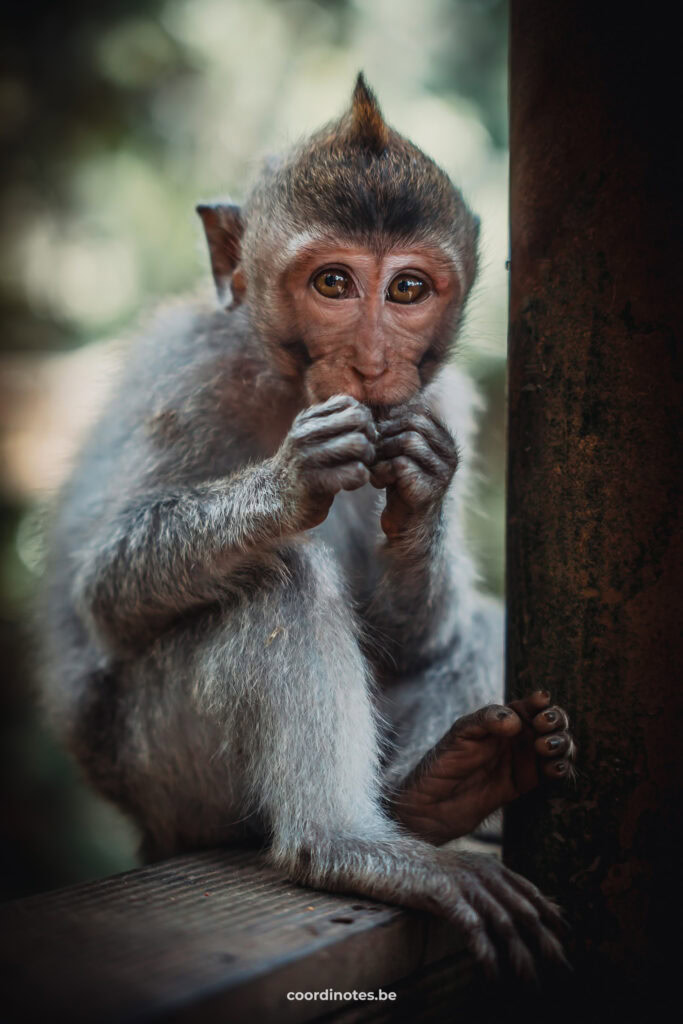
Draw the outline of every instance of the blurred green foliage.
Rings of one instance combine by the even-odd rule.
[[[506,58],[506,4],[498,0],[284,0],[71,0],[66,4],[10,0],[4,4],[0,40],[0,214],[4,230],[0,261],[0,341],[7,360],[74,349],[125,329],[152,303],[209,277],[193,208],[197,199],[215,194],[241,195],[260,158],[339,113],[347,102],[356,72],[363,67],[389,119],[446,168],[483,219],[483,267],[461,346],[460,360],[479,382],[487,402],[480,443],[481,484],[472,505],[471,532],[488,586],[501,592],[504,485],[504,364],[507,298],[504,265],[507,247]],[[0,494],[0,637],[6,681],[0,694],[4,791],[0,804],[0,859],[5,897],[119,870],[134,863],[134,838],[115,812],[90,794],[42,727],[31,694],[31,637],[27,611],[40,571],[40,519],[34,503],[44,495],[38,468],[23,491],[7,484]]]

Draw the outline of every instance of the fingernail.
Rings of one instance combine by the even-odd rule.
[[[564,773],[567,767],[566,763],[562,762],[560,762],[555,765],[557,773]]]
[[[547,740],[547,747],[550,749],[555,749],[559,747],[561,743],[560,739],[556,737],[553,737]]]
[[[545,698],[549,698],[550,696],[550,692],[546,690],[543,690],[539,691],[540,695]]]
[[[508,717],[508,712],[503,710],[500,710],[502,711],[497,712],[496,717],[499,721]]]
[[[553,711],[549,711],[544,714],[545,719],[550,723],[554,722],[557,717],[556,713]]]

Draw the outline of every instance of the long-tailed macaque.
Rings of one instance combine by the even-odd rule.
[[[447,361],[476,272],[478,222],[442,170],[388,125],[360,75],[348,113],[262,172],[242,209],[222,203],[200,205],[220,308],[189,303],[166,310],[133,348],[121,382],[62,497],[52,544],[47,587],[47,700],[59,729],[94,784],[136,820],[152,858],[254,835],[266,842],[272,862],[300,882],[433,911],[454,921],[477,956],[494,970],[501,955],[521,974],[532,973],[538,957],[561,959],[560,914],[532,885],[489,856],[455,851],[442,844],[471,831],[492,812],[542,780],[569,774],[574,750],[565,715],[543,691],[502,706],[502,611],[476,590],[476,574],[464,543],[460,516],[473,420],[473,386]]]

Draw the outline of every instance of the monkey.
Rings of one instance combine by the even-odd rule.
[[[136,822],[147,858],[246,840],[264,844],[271,863],[296,882],[434,912],[452,921],[487,971],[509,962],[520,976],[532,976],[539,961],[561,961],[563,919],[555,904],[493,857],[452,849],[448,841],[471,832],[499,807],[543,782],[570,774],[575,751],[566,713],[543,690],[506,705],[502,703],[503,615],[496,601],[480,593],[461,523],[476,399],[473,386],[450,359],[477,269],[478,221],[444,171],[387,123],[361,73],[347,111],[262,170],[242,207],[223,201],[199,204],[219,302],[188,299],[161,311],[131,347],[119,386],[86,443],[58,502],[50,544],[44,596],[45,701],[56,727],[96,788]]]

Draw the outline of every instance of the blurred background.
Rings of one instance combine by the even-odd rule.
[[[0,899],[21,895],[129,868],[136,863],[136,837],[115,810],[90,793],[40,721],[32,663],[40,624],[32,622],[31,607],[40,580],[46,511],[99,407],[140,315],[169,296],[211,281],[194,203],[218,194],[240,199],[261,159],[343,111],[360,68],[377,93],[387,119],[445,167],[482,219],[482,268],[457,358],[486,396],[478,452],[478,486],[469,519],[470,536],[482,568],[483,585],[500,594],[503,570],[504,433],[507,220],[506,7],[504,0],[292,0],[72,0],[4,0],[0,37],[0,553],[0,774]]]

